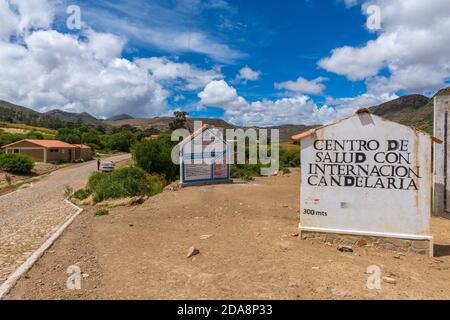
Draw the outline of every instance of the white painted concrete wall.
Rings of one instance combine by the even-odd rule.
[[[364,113],[345,119],[338,123],[319,130],[314,134],[301,140],[301,161],[302,167],[301,190],[301,217],[300,230],[380,236],[415,239],[430,239],[431,191],[432,184],[431,155],[431,137],[426,134],[405,126],[394,123],[374,115]],[[312,175],[309,165],[323,162],[317,162],[317,151],[313,144],[318,140],[375,140],[379,142],[379,150],[363,152],[368,159],[362,165],[381,166],[373,160],[376,153],[387,151],[388,140],[406,140],[407,151],[401,152],[404,156],[409,156],[411,164],[405,166],[414,168],[420,167],[420,178],[414,179],[418,189],[403,190],[375,188],[346,187],[334,186],[312,186],[309,179]],[[325,179],[330,179],[330,175],[324,175]]]
[[[439,215],[445,212],[450,212],[450,179],[449,175],[450,169],[448,144],[450,128],[449,129],[450,117],[449,118],[450,110],[450,96],[436,96],[434,103],[435,112],[434,113],[434,135],[445,142],[441,144],[435,144],[434,151],[434,173],[435,177],[434,194],[434,213]]]

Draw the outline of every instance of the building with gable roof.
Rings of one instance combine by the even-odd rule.
[[[204,125],[185,139],[179,143],[180,169],[180,181],[182,185],[213,183],[222,183],[230,181],[230,149],[228,144],[223,137],[223,132],[221,128]]]
[[[25,139],[4,146],[2,147],[6,153],[18,153],[27,155],[34,159],[36,162],[51,163],[57,163],[81,160],[82,161],[91,160],[93,155],[92,149],[89,146],[82,144],[73,145],[59,140],[47,140]]]

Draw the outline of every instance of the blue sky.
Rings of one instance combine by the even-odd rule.
[[[56,108],[76,112],[85,111],[99,117],[107,117],[119,113],[127,113],[137,117],[168,115],[179,108],[188,111],[191,116],[220,117],[237,124],[261,126],[292,123],[324,123],[352,112],[358,107],[374,105],[407,93],[433,94],[436,90],[448,84],[450,73],[449,49],[441,44],[448,39],[437,36],[449,26],[450,8],[446,0],[433,0],[427,4],[418,0],[375,0],[370,2],[361,0],[310,0],[280,1],[234,0],[136,0],[124,1],[96,0],[31,0],[26,5],[17,0],[0,0],[0,12],[6,32],[0,43],[6,48],[16,46],[25,52],[20,57],[40,81],[25,85],[25,75],[14,69],[4,70],[4,80],[22,80],[19,88],[0,84],[0,97],[42,111]],[[80,7],[81,28],[68,28],[67,19],[73,14],[66,11],[71,4]],[[368,19],[379,19],[369,10],[373,3],[379,11],[380,27],[370,31],[366,25]],[[0,62],[19,61],[17,56],[6,54],[0,57]],[[39,54],[46,51],[45,59]]]
[[[233,81],[241,68],[247,66],[262,73],[259,80],[245,83],[233,82],[233,86],[249,101],[257,101],[265,98],[276,99],[283,95],[283,91],[275,90],[274,83],[298,79],[300,75],[308,80],[323,76],[327,78],[326,83],[333,83],[323,93],[315,95],[316,101],[323,102],[327,94],[337,98],[359,95],[365,91],[364,81],[353,82],[318,67],[317,63],[319,59],[328,55],[332,49],[344,45],[360,45],[375,37],[365,29],[366,17],[362,15],[360,6],[348,7],[341,1],[300,1],[296,0],[284,1],[264,1],[252,0],[219,2],[215,7],[212,3],[208,9],[199,9],[199,1],[154,1],[132,0],[126,5],[120,5],[121,1],[78,1],[79,6],[90,11],[82,18],[99,31],[121,34],[128,39],[125,56],[129,59],[151,56],[163,56],[196,65],[201,68],[206,69],[219,65],[227,81]],[[99,10],[123,20],[145,28],[161,27],[187,32],[200,32],[208,35],[218,43],[228,47],[235,54],[236,58],[218,57],[213,54],[196,53],[194,46],[187,41],[180,50],[170,50],[153,44],[145,39],[135,39],[125,32],[115,29],[115,23],[100,23],[96,21]],[[223,116],[223,111],[219,108],[209,108],[197,112],[188,105],[197,101],[196,93],[177,91],[189,98],[179,104],[180,109],[188,108],[192,116]],[[162,10],[165,14],[164,18],[155,18]],[[182,9],[178,8],[182,2]]]

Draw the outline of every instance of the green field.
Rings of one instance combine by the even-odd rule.
[[[51,140],[56,138],[57,131],[51,129],[29,126],[30,125],[12,123],[6,122],[0,122],[0,147],[26,138],[33,139],[46,139]]]
[[[57,132],[58,131],[46,128],[36,127],[24,124],[11,123],[7,122],[0,122],[0,129],[4,129],[5,132],[6,130],[5,129],[17,129],[25,131],[25,132],[30,131],[35,131],[40,132],[44,134],[56,136]]]

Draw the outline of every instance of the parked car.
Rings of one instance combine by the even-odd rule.
[[[113,172],[115,169],[115,163],[111,161],[109,161],[101,164],[100,169],[103,172]]]

